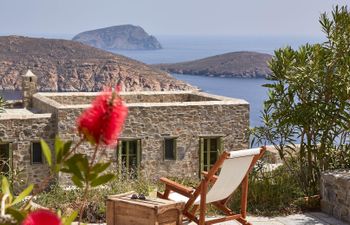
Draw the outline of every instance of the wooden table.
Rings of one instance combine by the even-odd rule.
[[[127,193],[119,195],[108,196],[107,203],[106,215],[107,225],[182,225],[182,211],[184,206],[184,202],[176,202],[168,200],[157,198],[152,198],[146,197],[146,200],[130,199],[132,193]]]

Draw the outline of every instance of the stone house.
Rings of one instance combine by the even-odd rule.
[[[199,177],[199,170],[207,170],[216,160],[220,151],[248,148],[249,104],[243,100],[213,95],[196,91],[164,91],[162,92],[126,92],[121,94],[129,109],[129,113],[121,134],[118,146],[107,151],[107,159],[116,161],[118,165],[123,165],[124,169],[138,171],[145,175],[156,177],[162,176]],[[23,78],[23,108],[9,109],[0,114],[0,157],[9,162],[9,166],[2,165],[3,171],[11,171],[21,168],[26,181],[37,183],[47,176],[49,172],[43,158],[39,141],[43,137],[51,146],[56,135],[65,140],[78,140],[76,129],[76,119],[82,111],[89,107],[91,102],[99,93],[86,92],[56,93],[36,93],[36,76],[29,71]],[[93,151],[87,143],[81,148],[86,152]],[[64,182],[65,178],[59,181]]]

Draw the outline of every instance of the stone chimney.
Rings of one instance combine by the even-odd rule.
[[[23,106],[26,108],[31,108],[32,106],[32,95],[36,93],[37,91],[37,76],[32,73],[31,70],[28,70],[26,74],[22,76],[22,96]]]

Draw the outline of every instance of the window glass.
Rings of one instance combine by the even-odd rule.
[[[164,139],[164,159],[169,160],[176,160],[176,149],[175,151],[176,145],[176,139],[174,138],[168,138]]]
[[[3,173],[8,173],[10,170],[10,153],[9,144],[0,144],[0,171]]]
[[[35,164],[39,164],[43,162],[42,154],[42,150],[40,142],[35,142],[33,143],[32,144],[32,163]]]

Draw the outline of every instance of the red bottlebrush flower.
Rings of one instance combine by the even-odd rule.
[[[118,96],[118,92],[114,91],[107,90],[107,91],[102,92],[100,96],[96,97],[92,104],[92,107],[84,111],[80,117],[78,118],[77,123],[79,133],[83,135],[92,143],[110,145],[115,145],[124,122],[127,115],[127,108],[120,97]]]
[[[39,210],[34,211],[30,213],[29,213],[22,223],[22,225],[49,225],[47,224],[54,225],[62,225],[62,223],[60,219],[57,215],[52,212],[48,210],[41,209]]]

